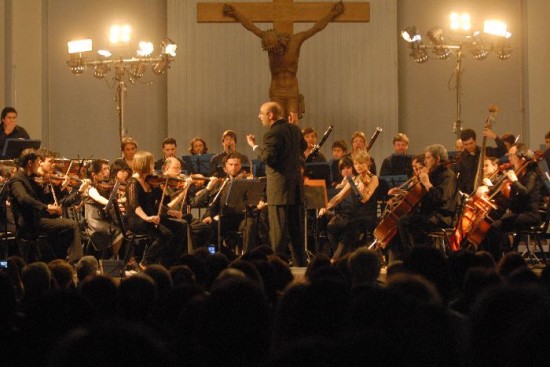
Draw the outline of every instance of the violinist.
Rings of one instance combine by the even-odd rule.
[[[126,204],[126,211],[129,229],[137,234],[147,234],[153,239],[153,243],[146,248],[139,266],[143,269],[153,263],[162,263],[168,267],[180,256],[184,254],[187,236],[186,222],[181,219],[182,213],[168,208],[162,204],[163,189],[159,186],[154,188],[147,179],[154,171],[154,159],[151,153],[144,151],[137,151],[134,157],[134,175],[127,181],[126,190],[127,199]]]
[[[370,162],[370,155],[365,151],[360,151],[354,155],[353,162],[348,158],[343,158],[340,162],[341,173],[344,177],[351,177],[353,167],[357,173],[351,182],[346,178],[342,181],[340,192],[330,200],[326,208],[321,209],[319,213],[321,218],[326,217],[327,222],[326,229],[329,240],[334,251],[333,260],[337,260],[342,256],[355,250],[361,231],[367,230],[372,232],[377,225],[376,214],[376,201],[373,196],[379,184],[378,177],[371,174],[369,170]],[[351,185],[356,186],[356,190],[352,189]]]
[[[88,168],[88,175],[91,179],[91,185],[87,191],[87,196],[84,201],[85,203],[85,215],[87,228],[92,244],[96,250],[103,250],[111,246],[113,255],[117,259],[123,237],[120,226],[113,220],[114,216],[109,212],[105,213],[104,209],[109,202],[109,198],[112,190],[116,188],[114,185],[105,185],[105,180],[109,180],[110,172],[108,161],[98,159],[93,161]]]
[[[436,228],[447,227],[451,225],[458,200],[457,180],[453,171],[445,166],[448,158],[446,149],[439,143],[426,147],[424,165],[419,171],[417,184],[421,186],[423,195],[417,205],[407,214],[400,217],[397,222],[398,233],[390,245],[390,251],[394,259],[408,255],[413,246],[429,245],[427,233]]]
[[[34,149],[30,148],[22,152],[18,161],[19,169],[13,176],[9,183],[10,197],[14,216],[17,220],[17,237],[31,239],[40,233],[47,233],[48,241],[58,258],[66,259],[71,263],[76,263],[83,255],[79,225],[76,221],[59,217],[62,211],[59,205],[43,203],[40,199],[39,193],[41,189],[32,178],[38,175],[38,171],[41,162],[41,158]]]
[[[182,179],[181,184],[176,189],[169,187],[167,188],[169,195],[166,196],[170,198],[170,203],[167,204],[169,208],[185,213],[188,204],[193,202],[190,198],[190,191],[196,187],[190,177],[183,178],[181,174],[181,167],[180,160],[174,157],[167,157],[162,168],[164,176]],[[192,243],[187,246],[190,248],[207,247],[213,235],[211,226],[194,217],[191,213],[184,214],[184,220],[188,223]]]
[[[528,150],[525,144],[521,143],[516,143],[511,146],[508,152],[508,157],[510,162],[513,166],[512,170],[506,171],[506,177],[509,184],[509,198],[506,203],[506,213],[498,220],[492,223],[486,238],[491,253],[495,256],[495,260],[499,260],[502,254],[502,243],[509,243],[508,237],[504,233],[504,231],[510,232],[529,228],[530,227],[540,225],[542,219],[539,212],[539,208],[542,198],[541,192],[543,183],[539,173],[536,162],[533,158],[533,153]],[[504,186],[503,194],[507,195],[508,193],[506,186]],[[508,251],[508,245],[503,249]]]

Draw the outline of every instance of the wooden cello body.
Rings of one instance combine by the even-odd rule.
[[[427,192],[423,184],[417,179],[412,181],[410,187],[404,195],[395,197],[389,200],[385,211],[380,222],[373,232],[377,245],[382,248],[386,248],[398,232],[398,228],[397,226],[399,218],[411,212],[413,209]]]

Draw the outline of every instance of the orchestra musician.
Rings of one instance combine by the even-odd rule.
[[[230,254],[227,250],[234,252],[240,245],[240,239],[236,238],[236,233],[247,224],[243,231],[243,252],[249,251],[256,246],[255,235],[255,221],[250,217],[246,220],[245,215],[249,215],[248,211],[241,211],[233,207],[226,204],[231,181],[236,178],[247,178],[251,176],[245,172],[241,172],[243,157],[239,152],[232,152],[223,158],[224,170],[227,176],[222,182],[215,191],[210,191],[210,195],[215,194],[208,208],[203,216],[203,223],[211,225],[213,233],[216,233],[215,238],[218,239],[218,224],[221,238],[225,240],[226,249],[222,248],[218,249]]]
[[[419,171],[417,184],[422,186],[423,195],[417,205],[407,214],[400,217],[397,222],[398,232],[390,245],[390,253],[394,259],[408,255],[413,246],[426,245],[427,234],[431,229],[450,226],[458,203],[458,195],[457,182],[454,172],[445,166],[448,158],[446,149],[441,144],[433,144],[425,148],[424,166]]]
[[[153,243],[146,248],[139,266],[143,269],[154,263],[162,263],[168,267],[184,253],[187,240],[187,223],[182,219],[182,213],[168,208],[162,204],[162,189],[160,185],[155,187],[148,182],[154,171],[154,160],[151,152],[137,151],[134,157],[134,174],[126,183],[126,211],[129,229],[137,234],[147,234],[153,239]]]
[[[332,145],[332,158],[329,162],[331,169],[331,184],[334,188],[338,183],[342,181],[343,177],[340,172],[339,163],[342,158],[347,155],[347,143],[343,140],[335,140]]]
[[[130,137],[124,137],[121,141],[121,147],[122,157],[114,160],[113,164],[116,162],[123,161],[133,170],[134,155],[135,155],[137,151],[138,145],[136,140]]]
[[[513,169],[506,171],[506,177],[510,184],[509,198],[506,203],[506,213],[499,219],[493,222],[486,237],[488,249],[498,261],[502,255],[502,250],[508,250],[508,245],[503,249],[502,244],[510,243],[504,231],[510,232],[525,229],[534,226],[540,225],[542,219],[539,212],[539,207],[542,200],[541,190],[543,185],[536,162],[533,158],[533,153],[528,150],[525,144],[521,143],[516,143],[511,146],[508,152],[509,161],[513,165]]]
[[[357,242],[362,231],[366,230],[372,232],[377,225],[376,214],[377,209],[376,200],[371,199],[378,187],[378,178],[370,173],[369,169],[370,163],[370,155],[365,151],[361,151],[355,154],[352,163],[348,157],[340,161],[341,172],[344,177],[351,177],[353,167],[357,173],[350,184],[349,179],[344,178],[340,192],[330,200],[326,208],[322,208],[319,213],[320,217],[327,216],[328,222],[326,226],[327,235],[334,251],[332,259],[335,261],[345,254],[353,252],[357,246]],[[358,190],[354,193],[351,187],[352,183]]]
[[[403,133],[397,133],[393,139],[393,143],[394,153],[388,157],[385,158],[382,164],[380,172],[380,176],[395,175],[406,175],[410,178],[413,174],[411,167],[412,155],[408,155],[407,152],[409,144],[409,138]]]
[[[208,152],[208,148],[205,140],[199,137],[196,137],[191,140],[189,144],[188,153],[191,155],[198,155],[205,154]]]
[[[17,124],[17,112],[15,108],[11,107],[5,107],[1,113],[0,136],[0,152],[2,152],[5,144],[6,139],[29,139],[30,137],[27,131],[21,126]]]
[[[211,227],[197,218],[194,218],[191,213],[186,213],[187,206],[192,203],[196,205],[194,201],[197,195],[190,197],[191,191],[195,186],[192,178],[188,176],[186,177],[182,176],[180,160],[174,157],[167,157],[162,168],[163,175],[183,180],[181,186],[176,188],[168,187],[166,196],[169,200],[168,207],[172,209],[181,211],[184,215],[182,219],[186,221],[190,230],[191,243],[187,246],[188,251],[191,248],[206,247],[210,242],[213,235]]]
[[[357,131],[352,136],[351,140],[352,150],[347,154],[351,157],[356,153],[360,151],[367,151],[367,140],[364,133]],[[371,156],[371,161],[370,172],[376,175],[377,170],[376,169],[376,165],[374,157]]]
[[[123,238],[122,232],[120,227],[115,220],[116,217],[110,212],[106,212],[105,208],[109,202],[112,190],[118,188],[112,184],[108,184],[108,180],[110,176],[110,170],[108,161],[99,159],[93,161],[88,168],[88,175],[91,180],[91,185],[88,189],[86,198],[84,200],[86,224],[91,242],[95,249],[99,251],[111,247],[114,258],[118,258],[119,250],[121,246]]]
[[[215,155],[211,158],[210,165],[210,176],[222,177],[225,176],[223,162],[225,157],[231,153],[236,151],[237,135],[233,130],[225,130],[222,135],[222,143],[223,151],[220,153]],[[241,160],[242,164],[250,164],[248,157],[245,155],[241,155]]]
[[[307,149],[304,152],[304,158],[308,157],[318,141],[317,133],[314,129],[310,127],[305,127],[307,128],[302,129],[302,133],[306,142],[308,145]],[[311,162],[325,162],[327,161],[324,155],[319,151],[318,154]]]
[[[177,156],[177,143],[175,139],[171,137],[164,139],[162,143],[162,147],[163,157],[157,160],[154,165],[155,171],[161,171],[165,162],[167,158],[171,157],[175,157],[175,159],[179,160],[180,166],[180,172],[184,167],[183,163]]]
[[[10,199],[17,225],[17,238],[32,239],[40,233],[47,233],[48,242],[59,258],[66,258],[71,263],[76,263],[83,255],[79,225],[76,221],[59,217],[63,211],[59,205],[43,203],[40,199],[40,193],[41,189],[34,179],[38,174],[41,158],[34,149],[28,148],[22,152],[18,161],[19,169],[9,181]]]

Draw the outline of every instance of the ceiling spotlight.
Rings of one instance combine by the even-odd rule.
[[[443,36],[443,30],[439,27],[434,27],[427,32],[427,35],[430,39],[434,45],[433,51],[436,56],[440,59],[444,60],[448,58],[451,54],[451,50],[445,45],[445,40]]]
[[[94,67],[93,75],[98,79],[103,79],[109,73],[110,69],[110,67],[106,64],[102,62],[101,62]]]
[[[416,43],[411,43],[411,51],[410,55],[414,60],[415,62],[420,63],[424,63],[428,61],[428,56],[426,50],[420,44]]]
[[[487,48],[483,39],[482,36],[481,32],[477,31],[472,35],[472,53],[475,59],[479,61],[486,59],[489,53],[489,49]]]
[[[147,57],[151,55],[154,49],[153,43],[152,42],[148,42],[143,41],[139,42],[139,50],[137,51],[137,55],[143,57]]]
[[[163,56],[162,60],[158,61],[157,63],[153,64],[152,69],[155,74],[160,75],[166,72],[166,71],[169,67],[170,61],[171,61],[168,57],[164,56]]]
[[[169,56],[174,57],[176,56],[176,52],[177,46],[173,41],[167,38],[165,38],[161,43],[161,50],[162,54],[171,55]]]
[[[414,26],[409,26],[401,32],[401,34],[404,40],[410,43],[414,42],[418,42],[421,41],[421,35],[419,34]]]
[[[83,73],[85,70],[85,63],[84,59],[79,55],[81,54],[71,54],[70,60],[66,62],[70,70],[74,75],[78,75]]]
[[[102,49],[103,50],[98,50],[97,52],[101,57],[106,58],[110,58],[112,55],[110,51]]]
[[[139,61],[132,63],[132,64],[129,69],[129,74],[133,77],[137,79],[141,78],[145,74],[146,68],[147,66],[145,62]]]
[[[70,41],[67,43],[68,49],[68,53],[71,54],[75,54],[80,53],[87,52],[92,50],[92,40],[90,39],[81,39],[83,40],[78,40]]]

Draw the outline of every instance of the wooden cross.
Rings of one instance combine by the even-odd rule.
[[[293,34],[293,24],[296,22],[316,22],[328,13],[335,3],[333,2],[310,2],[306,3],[296,2],[292,0],[274,0],[270,3],[266,2],[246,3],[226,3],[234,6],[244,15],[254,23],[273,23],[275,30],[279,32]],[[338,22],[370,22],[370,4],[367,2],[345,2],[345,11],[333,21]],[[237,22],[234,18],[223,16],[223,7],[225,3],[197,3],[197,22],[201,23],[206,22]]]

